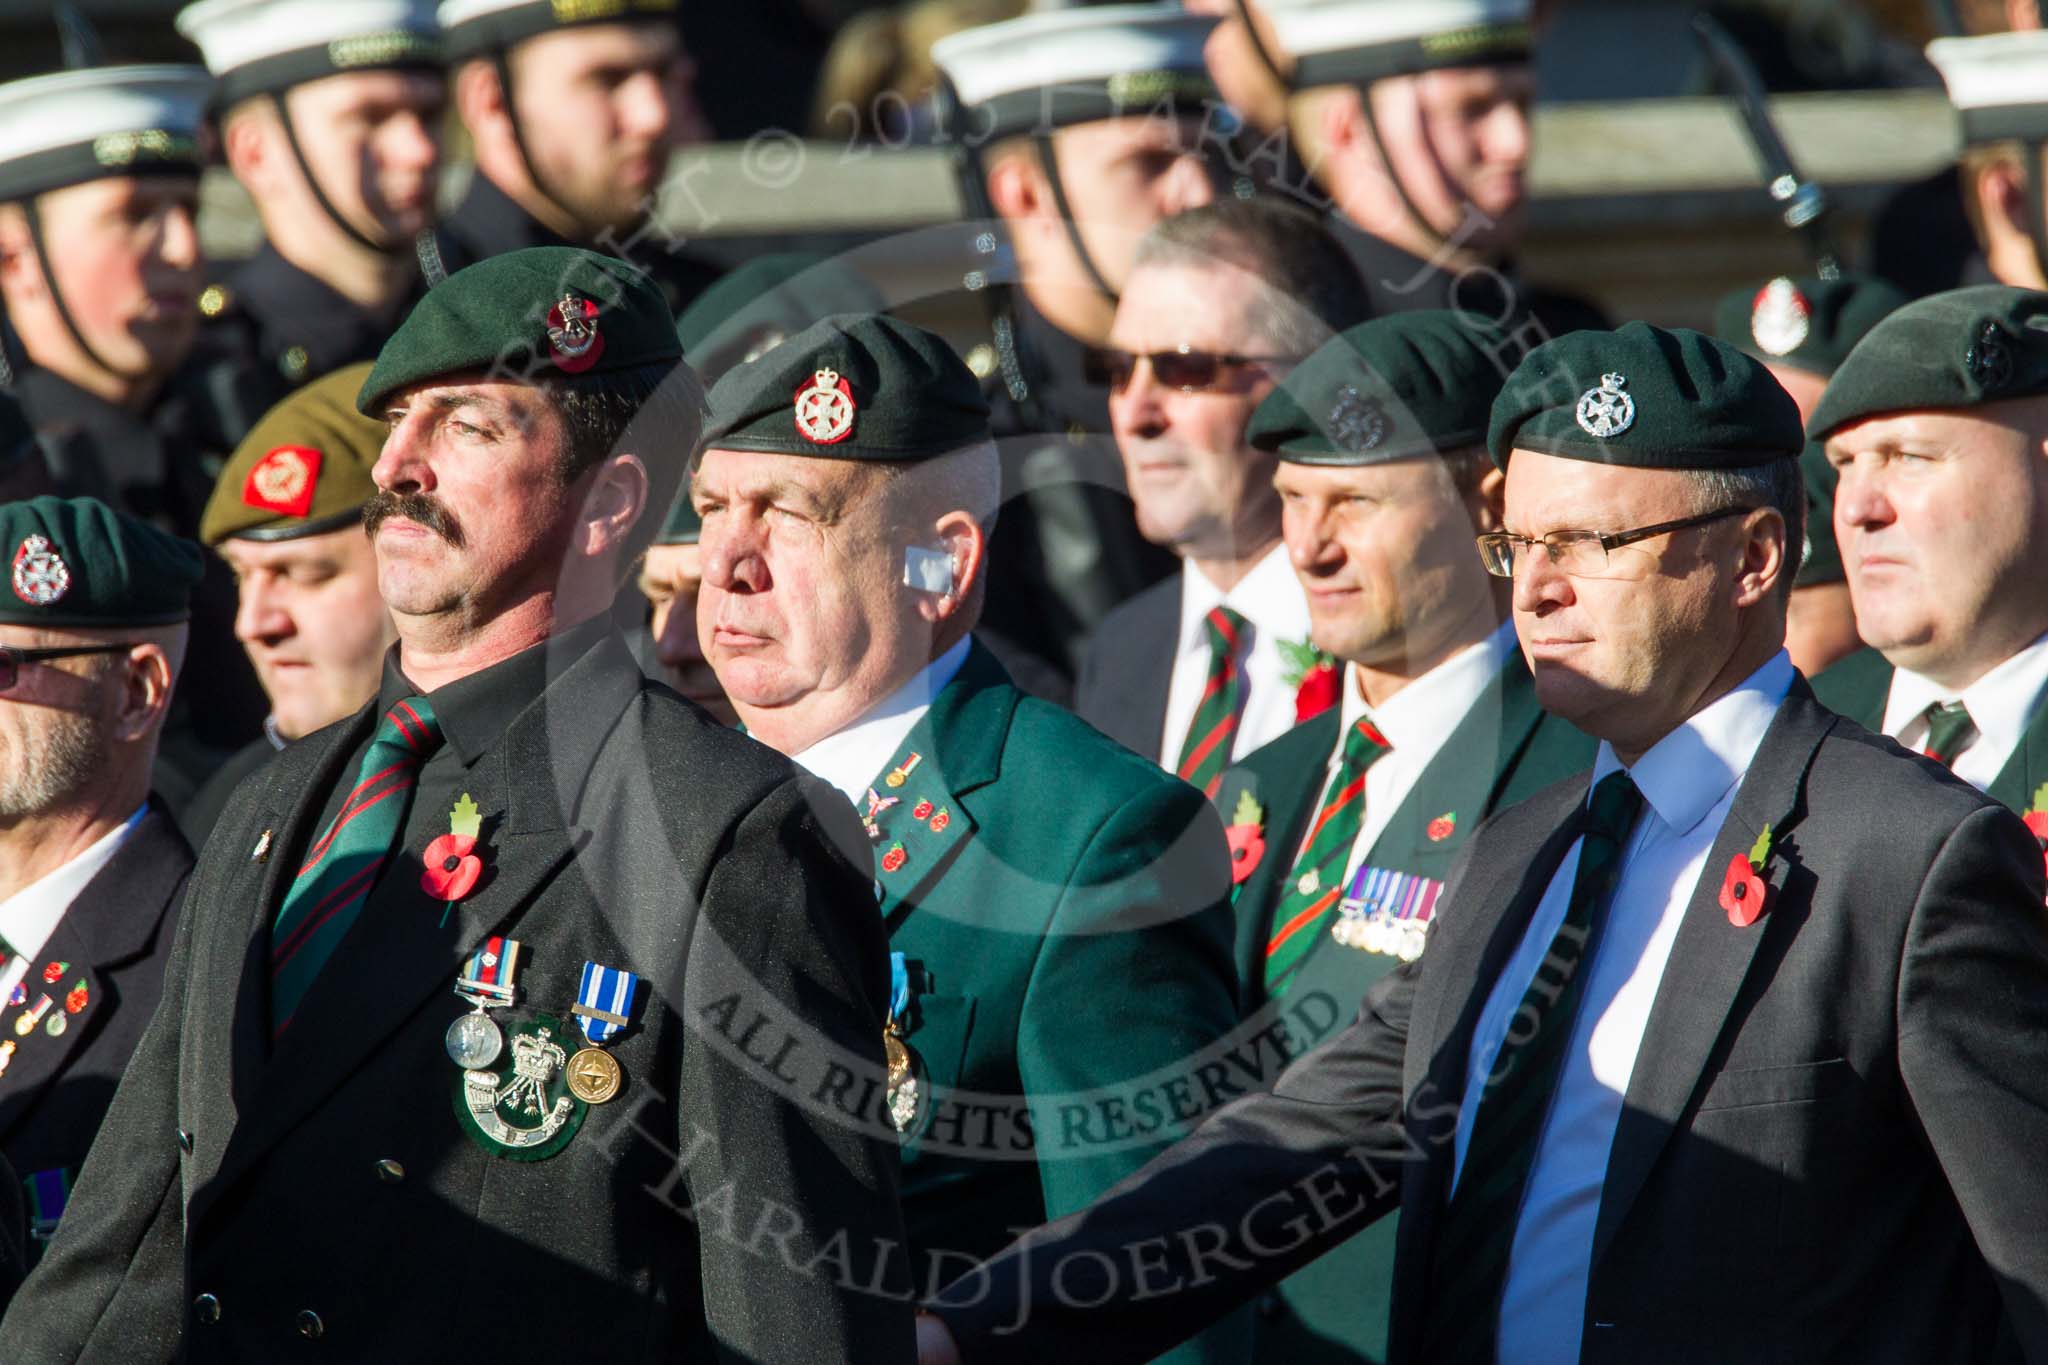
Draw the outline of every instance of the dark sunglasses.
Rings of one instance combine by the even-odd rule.
[[[1083,358],[1083,375],[1088,382],[1121,394],[1129,385],[1140,360],[1147,361],[1158,384],[1185,392],[1203,391],[1215,386],[1225,371],[1263,363],[1293,363],[1298,357],[1211,352],[1183,347],[1174,350],[1137,353],[1106,347],[1089,347]]]
[[[126,652],[134,647],[133,642],[103,645],[25,649],[0,646],[0,692],[9,691],[16,685],[21,664],[84,656]]]

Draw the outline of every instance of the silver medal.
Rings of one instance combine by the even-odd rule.
[[[466,1070],[479,1070],[493,1064],[503,1052],[503,1035],[498,1025],[486,1014],[480,1011],[472,1011],[461,1016],[449,1026],[444,1039],[447,1054],[456,1065]]]

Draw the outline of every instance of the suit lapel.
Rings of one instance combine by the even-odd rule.
[[[1102,647],[1112,666],[1097,671],[1128,681],[1106,692],[1099,729],[1149,760],[1156,760],[1162,749],[1168,696],[1179,644],[1178,633],[1183,578],[1178,572],[1173,579],[1141,596],[1129,618],[1117,623],[1117,634],[1104,637]]]
[[[475,762],[470,792],[482,812],[485,876],[473,893],[450,909],[419,888],[418,849],[406,849],[372,892],[372,901],[310,987],[291,1028],[281,1039],[211,1188],[222,1188],[294,1128],[436,993],[452,989],[464,958],[483,939],[530,915],[530,903],[585,838],[571,816],[601,744],[640,685],[639,674],[617,640],[609,640],[591,650],[521,712],[499,743]],[[534,774],[554,774],[559,784],[532,780]]]
[[[307,742],[302,757],[295,753],[273,766],[262,823],[247,851],[229,848],[222,855],[238,861],[227,902],[245,906],[244,918],[233,921],[230,942],[238,966],[235,1004],[229,1025],[233,1091],[239,1111],[246,1112],[267,1068],[270,1052],[269,985],[269,928],[298,870],[296,854],[310,847],[316,835],[314,829],[328,797],[342,779],[342,769],[354,749],[365,740],[375,719],[374,702],[345,724],[336,725]]]
[[[1774,851],[1769,880],[1782,898],[1788,861],[1780,857],[1784,837],[1795,831],[1805,775],[1820,742],[1837,722],[1836,716],[1817,703],[1804,683],[1795,682],[1750,764],[1688,904],[1648,1018],[1610,1152],[1595,1233],[1592,1264],[1597,1266],[1700,1082],[1758,949],[1768,934],[1795,932],[1798,920],[1782,905],[1768,909],[1762,921],[1747,927],[1734,926],[1718,904],[1724,872],[1735,857],[1747,851],[1767,824],[1773,829]]]
[[[8,1026],[0,1040],[0,1095],[6,1096],[18,1122],[34,1111],[36,1094],[62,1072],[71,1057],[91,1035],[96,1018],[113,1003],[103,972],[127,964],[147,950],[163,919],[169,896],[183,886],[176,869],[190,867],[190,854],[165,813],[154,805],[105,867],[81,890],[23,979],[28,998],[20,1009],[8,1011]],[[14,1024],[26,1013],[33,1021],[26,1033],[17,1032]],[[39,1000],[47,995],[50,1002],[40,1015],[33,1014]],[[58,1035],[50,1035],[51,1020],[62,1018]],[[51,980],[46,971],[51,965],[63,967]]]
[[[1996,778],[1986,790],[1986,794],[2015,811],[2023,814],[2035,807],[2034,794],[2048,779],[2048,704],[2039,704],[2013,753]]]
[[[1018,697],[996,660],[977,642],[890,762],[869,784],[880,800],[895,802],[870,817],[880,835],[874,845],[882,914],[893,933],[977,828],[961,797],[997,779],[1002,749]]]

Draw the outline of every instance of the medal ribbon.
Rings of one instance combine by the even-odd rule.
[[[67,1205],[71,1190],[70,1172],[62,1167],[33,1173],[23,1181],[29,1208],[29,1230],[31,1239],[46,1243],[54,1234]]]
[[[603,1044],[619,1033],[628,1023],[639,980],[637,974],[587,961],[583,965],[577,1008],[572,1011],[579,1019],[587,1039],[594,1044]]]
[[[457,993],[476,1001],[507,1005],[512,1004],[515,988],[516,960],[521,947],[519,941],[493,935],[469,958],[456,989]]]

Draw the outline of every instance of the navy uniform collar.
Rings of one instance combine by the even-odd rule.
[[[601,614],[506,659],[428,693],[446,742],[467,767],[498,743],[514,721],[551,683],[614,633],[608,615]],[[403,675],[399,665],[400,648],[394,645],[387,655],[377,703],[380,715],[421,690]]]
[[[445,223],[480,259],[534,246],[578,246],[533,217],[480,170],[473,175],[464,197]]]

